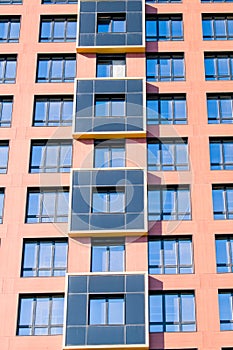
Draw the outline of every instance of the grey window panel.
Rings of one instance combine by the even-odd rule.
[[[145,327],[143,326],[126,326],[126,344],[145,344]]]
[[[88,327],[87,340],[87,345],[95,345],[120,344],[124,344],[124,327],[122,326],[113,326],[115,327],[108,326],[104,325],[106,326],[90,326]]]
[[[86,1],[81,1],[80,4],[80,12],[95,12],[97,11],[96,8],[97,3],[96,2]]]
[[[97,80],[95,82],[95,93],[97,94],[101,93],[102,94],[107,93],[105,94],[114,93],[114,95],[117,93],[125,93],[125,84],[126,80],[115,80],[115,82],[112,78],[111,80],[101,80],[103,81]]]
[[[74,172],[73,173],[73,186],[79,186],[90,185],[91,181],[91,178],[92,172],[88,171],[82,171],[78,172],[76,171]]]
[[[144,198],[143,187],[141,186],[134,186],[133,190],[132,188],[132,194],[130,193],[131,191],[130,191],[126,189],[127,193],[126,200],[126,212],[129,213],[138,212],[142,212],[144,208]],[[128,199],[131,198],[131,199],[128,203]],[[133,194],[133,196],[132,195]]]
[[[86,327],[67,327],[66,334],[66,346],[78,345],[82,345],[85,344],[86,334]]]
[[[94,80],[80,80],[77,82],[78,86],[78,91],[80,95],[82,93],[87,94],[89,92],[91,94],[93,93],[94,87]]]
[[[72,210],[81,214],[85,214],[84,213],[88,214],[90,209],[90,187],[82,187],[80,188],[74,188],[73,191],[72,206]]]
[[[145,290],[144,276],[143,275],[139,275],[133,276],[134,275],[130,275],[126,276],[126,292],[144,292]]]
[[[104,275],[106,276],[89,276],[89,293],[124,293],[125,289],[125,277],[124,275],[118,276],[120,275],[114,276],[108,276]]]
[[[134,13],[127,13],[127,18],[126,20],[128,25],[127,26],[127,33],[132,33],[132,32],[136,33],[138,32],[142,32],[142,15],[141,13],[137,13],[133,12]]]
[[[75,295],[70,295],[68,299],[67,312],[67,326],[71,326],[86,325],[87,323],[87,314],[86,310],[87,300],[87,295],[85,294],[73,294]]]
[[[80,34],[80,38],[79,43],[80,46],[94,46],[95,42],[95,35],[93,34]]]
[[[126,131],[143,131],[143,123],[142,118],[134,117],[135,118],[130,117],[132,118],[127,118]]]
[[[141,92],[142,94],[143,88],[143,81],[140,79],[134,79],[136,80],[131,79],[133,80],[128,80],[127,83],[127,92]]]
[[[128,1],[127,4],[127,11],[133,11],[142,12],[142,2],[140,1]]]
[[[115,118],[109,117],[111,118],[105,117],[107,118],[99,118],[94,119],[93,132],[114,132],[125,131],[125,120],[122,118],[117,117]]]
[[[68,289],[69,293],[83,293],[87,292],[87,276],[69,276],[69,280]]]
[[[89,34],[87,33],[93,34],[95,31],[95,14],[88,13],[86,14],[82,13],[82,15],[80,17],[80,32],[82,33]]]
[[[97,213],[99,214],[92,214],[90,218],[90,230],[108,230],[106,229],[113,230],[121,230],[125,229],[125,223],[124,225],[125,219],[125,215],[123,214],[101,214]]]
[[[100,33],[96,35],[96,46],[124,46],[126,43],[126,34],[107,33]]]
[[[142,35],[140,34],[128,34],[126,38],[127,38],[126,46],[127,45],[142,45]]]
[[[102,186],[116,186],[117,182],[121,182],[122,186],[124,183],[123,183],[126,174],[124,170],[110,170],[108,171],[93,171],[92,176],[92,182],[97,186],[95,187]]]
[[[142,214],[136,213],[138,214],[126,214],[126,229],[129,230],[133,229],[132,230],[136,228],[137,229],[144,229],[144,216],[143,212]]]
[[[83,119],[79,119],[77,123],[77,121],[76,119],[75,132],[81,132],[83,133],[88,132],[92,132],[93,130],[92,123],[93,125],[92,120],[92,118],[81,118]]]
[[[88,215],[72,214],[71,225],[71,229],[72,231],[81,230],[90,230],[89,222],[90,216]]]
[[[144,324],[145,322],[144,309],[145,309],[144,294],[138,294],[134,293],[132,294],[126,294],[126,324]]]
[[[124,1],[101,1],[97,2],[97,12],[99,13],[103,12],[102,13],[108,12],[111,13],[115,13],[126,12],[126,2]]]
[[[83,95],[85,94],[81,94],[77,96],[77,102],[76,117],[81,118],[81,117],[85,118],[92,117],[93,115],[93,95],[89,94]]]
[[[144,177],[144,173],[140,170],[134,170],[132,171],[126,171],[126,176],[127,180],[125,181],[129,181],[132,184],[143,185]]]

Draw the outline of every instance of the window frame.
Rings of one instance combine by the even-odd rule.
[[[182,14],[173,14],[171,15],[167,14],[169,15],[160,15],[154,16],[156,15],[150,15],[146,17],[146,42],[163,41],[183,41],[184,39],[183,26],[183,21]],[[182,34],[180,35],[176,35],[172,32],[174,31],[173,27],[173,23],[171,23],[175,21],[177,21],[181,22],[181,28]],[[148,22],[155,22],[156,31],[155,35],[148,35]],[[168,26],[166,29],[169,31],[165,34],[161,35],[160,32],[160,22],[166,22],[164,21],[168,22]]]
[[[3,165],[1,164],[2,160],[3,160],[1,154],[1,150],[0,153],[0,174],[7,174],[8,169],[9,155],[9,140],[4,140],[0,141],[0,150],[2,146],[7,148],[6,155],[6,161]]]
[[[23,0],[0,0],[0,5],[14,5],[12,4],[16,5],[20,5],[23,4]]]
[[[215,238],[215,242],[216,262],[216,272],[221,274],[222,273],[232,273],[233,271],[233,237],[230,233],[229,235],[216,235]],[[226,242],[225,247],[225,252],[226,254],[225,259],[226,257],[225,263],[218,261],[220,260],[218,256],[218,242],[220,242],[221,241]]]
[[[17,55],[0,55],[0,63],[3,62],[2,64],[3,66],[2,71],[3,73],[1,77],[0,78],[0,84],[14,84],[16,83],[17,67]],[[13,73],[12,77],[7,77],[7,71],[9,68],[7,67],[9,62],[13,62],[14,66],[13,65],[13,69],[14,75]]]
[[[124,295],[116,295],[112,296],[104,295],[90,295],[89,298],[89,310],[88,321],[88,325],[92,326],[108,326],[121,325],[125,325],[126,314],[125,309],[125,299]],[[92,308],[92,301],[96,301],[101,299],[104,303],[104,318],[103,322],[99,323],[93,323],[91,322]],[[110,302],[114,300],[118,300],[122,302],[123,309],[122,322],[118,323],[112,322],[110,322],[111,313],[110,315]]]
[[[208,54],[204,53],[205,74],[205,80],[208,81],[229,81],[233,80],[233,53],[219,53]],[[221,74],[219,71],[220,60],[226,60],[226,68],[224,65],[224,69],[227,68],[228,72],[227,74]],[[211,64],[213,69],[213,73],[208,73],[208,61],[206,60],[211,60]]]
[[[122,118],[126,117],[126,96],[123,94],[105,95],[101,95],[97,94],[99,95],[95,95],[94,108],[94,116],[95,118],[104,117],[109,118],[113,117]],[[123,114],[114,115],[113,112],[113,103],[117,103],[115,102],[120,102],[124,109]],[[105,101],[106,114],[100,115],[98,111],[98,107],[97,106],[98,102],[104,103]]]
[[[44,5],[53,4],[77,4],[78,2],[78,0],[41,0],[41,4],[46,4]]]
[[[210,169],[213,170],[233,170],[233,153],[231,161],[228,161],[227,163],[226,158],[225,149],[224,145],[228,144],[232,144],[232,149],[233,147],[233,139],[231,138],[221,138],[216,139],[214,138],[210,138],[209,140],[210,160]],[[213,162],[211,158],[212,158],[212,153],[211,151],[212,145],[219,145],[219,154],[221,154],[221,162]]]
[[[109,55],[103,54],[101,55],[97,55],[96,64],[96,76],[97,78],[118,77],[126,77],[126,58],[125,54],[115,54]],[[124,66],[122,63],[121,67],[124,67],[124,74],[122,75],[115,75],[114,72],[114,67],[117,66],[114,62],[124,62]],[[107,66],[109,70],[109,74],[103,75],[102,76],[99,72],[99,67],[102,65],[100,64]]]
[[[126,155],[125,140],[96,140],[94,143],[94,160],[93,164],[94,168],[99,168],[99,167],[103,168],[110,167],[125,167],[126,165]],[[108,158],[106,162],[100,166],[98,166],[97,159],[97,151],[100,149],[106,149],[107,157]],[[113,150],[122,150],[123,153],[124,151],[124,159],[120,158],[123,162],[125,164],[121,165],[114,165],[113,162],[115,162],[117,158],[114,159],[114,155]]]
[[[203,14],[202,17],[202,26],[203,40],[233,40],[233,29],[231,35],[230,33],[229,35],[229,20],[231,20],[232,22],[232,28],[233,28],[233,15],[221,14],[220,16],[219,14],[213,15]],[[225,33],[225,35],[221,34],[223,35],[218,34],[218,28],[216,22],[216,21],[220,21],[218,20],[224,21]],[[205,35],[204,30],[204,22],[206,21],[211,21],[211,32],[213,32],[209,35]]]
[[[40,25],[39,42],[45,43],[54,42],[76,42],[77,24],[77,19],[75,16],[71,15],[64,16],[60,15],[54,16],[46,16],[42,15],[40,19]],[[54,35],[55,25],[59,22],[65,23],[64,24],[64,30],[63,35],[59,37],[55,37]],[[69,36],[68,31],[68,25],[71,21],[76,23],[76,27],[75,34],[74,36]],[[49,23],[50,25],[50,32],[47,38],[43,37],[42,38],[43,26],[44,23]]]
[[[36,83],[73,83],[76,77],[76,57],[74,54],[70,54],[66,53],[68,54],[52,55],[38,55],[37,60],[37,62]],[[74,66],[72,69],[74,68],[74,76],[72,76],[66,75],[66,66],[68,61],[73,62]],[[54,68],[55,62],[60,62],[61,64],[61,71],[59,71],[59,77],[55,78],[53,70]],[[46,62],[47,67],[47,71],[45,76],[40,75],[40,66],[42,62]],[[44,71],[44,67],[42,70]],[[57,71],[56,74],[57,76]]]
[[[229,195],[228,191],[231,190],[229,191],[233,192],[233,186],[231,185],[212,185],[212,196],[213,210],[213,214],[214,220],[226,220],[233,219],[233,209],[231,210],[229,210],[229,204],[230,200],[228,199]],[[215,195],[215,192],[213,191],[221,191],[221,199],[223,206],[222,210],[215,210],[216,208],[216,203],[214,199]],[[218,205],[219,207],[219,203],[218,201]]]
[[[11,17],[5,16],[0,16],[0,26],[1,24],[1,23],[5,23],[7,27],[7,33],[5,38],[0,37],[0,43],[17,43],[19,42],[20,32],[20,16],[9,16]],[[12,25],[13,23],[17,23],[18,25],[18,29],[17,27],[18,34],[15,38],[13,37],[12,36]]]
[[[97,13],[97,25],[96,32],[99,33],[104,34],[109,33],[110,34],[126,33],[126,13],[105,13],[107,14],[101,13]],[[123,27],[123,31],[121,30],[119,31],[114,29],[114,26],[116,22],[122,22],[124,29]],[[106,31],[100,30],[100,26],[105,25],[103,24],[108,25],[108,30]]]
[[[185,57],[184,53],[168,54],[170,53],[166,54],[163,53],[159,54],[147,54],[146,61],[146,78],[147,82],[169,82],[184,81],[186,80],[185,67]],[[161,68],[163,65],[162,60],[169,62],[169,74],[165,75],[161,73]],[[181,75],[176,73],[175,70],[178,68],[175,68],[175,60],[180,63],[182,62],[182,69],[183,71]],[[150,65],[152,61],[155,61],[152,67],[154,72],[152,73],[154,74],[148,74],[148,71],[152,69],[151,68]]]
[[[97,214],[121,214],[125,213],[126,203],[126,194],[125,187],[121,186],[116,186],[118,187],[98,187],[92,188],[91,199],[91,212]],[[118,194],[118,193],[122,194],[123,204],[122,210],[111,210],[111,206],[114,201],[112,198],[111,194]],[[104,203],[105,209],[106,210],[96,210],[97,206],[95,204],[95,196],[98,200],[98,204],[100,202],[99,201]],[[103,196],[101,199],[100,195],[104,195],[104,199]]]
[[[0,191],[0,224],[3,224],[4,210],[5,194],[5,188],[2,188],[1,186]]]
[[[233,312],[232,308],[233,300],[233,291],[231,290],[218,290],[218,296],[219,312],[220,330],[221,331],[232,331],[233,329]],[[224,295],[228,295],[229,300],[231,304],[231,310],[227,310],[230,312],[231,312],[231,319],[222,319],[221,316],[221,306],[220,297]],[[224,302],[225,304],[227,303],[225,302]]]

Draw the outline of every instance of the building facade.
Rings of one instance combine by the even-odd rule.
[[[0,347],[4,350],[150,349],[157,350],[233,350],[233,345],[233,133],[233,0],[79,0],[0,0],[0,311]]]

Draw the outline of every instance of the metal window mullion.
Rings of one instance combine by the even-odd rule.
[[[38,298],[34,297],[32,302],[33,302],[32,318],[31,331],[31,335],[35,335],[35,327],[36,315],[37,299]]]
[[[110,146],[108,146],[108,166],[111,167],[112,167],[113,154],[112,153],[112,147]]]
[[[109,298],[105,298],[105,324],[104,322],[105,326],[107,324],[108,326],[109,322]]]
[[[40,169],[42,169],[43,173],[47,167],[46,164],[47,166],[47,149],[48,145],[47,147],[45,143],[43,146],[42,159],[42,164],[40,164]]]
[[[39,258],[40,254],[40,243],[41,242],[37,241],[36,246],[36,261],[35,272],[37,277],[39,276],[40,264]]]
[[[64,30],[63,37],[64,41],[67,41],[68,36],[67,29],[68,25],[68,21],[67,18],[64,18]]]
[[[175,205],[174,212],[175,220],[178,220],[179,213],[178,212],[178,201],[179,195],[178,197],[179,191],[179,189],[177,188],[175,189],[173,189],[173,191],[175,199]]]
[[[225,206],[224,211],[225,219],[228,219],[229,214],[228,205],[228,196],[227,189],[225,186],[224,190],[223,195],[224,193],[224,202]]]
[[[55,247],[56,249],[55,241],[51,241],[52,250],[51,265],[49,271],[50,269],[51,275],[52,276],[54,276],[55,266]]]
[[[64,169],[64,164],[62,167],[61,160],[61,156],[62,146],[64,146],[60,143],[57,143],[57,151],[58,149],[57,156],[57,165],[56,169],[57,167],[57,172],[59,172],[63,167]]]
[[[170,19],[172,18],[168,19],[169,26],[167,27],[169,27],[169,31],[168,36],[169,40],[172,40],[173,36],[172,27],[172,19]]]
[[[47,326],[48,330],[48,335],[51,335],[51,325],[52,313],[53,301],[53,297],[51,296],[47,299],[49,299],[49,317]]]
[[[63,117],[64,103],[64,99],[63,97],[59,103],[60,105],[59,112],[60,110],[59,116],[61,126],[63,121]]]
[[[51,25],[51,34],[50,41],[52,41],[53,43],[54,39],[54,29],[55,23],[54,18],[50,21]]]
[[[107,203],[106,210],[107,208],[107,213],[110,213],[110,193],[109,190],[106,194],[106,199]]]
[[[175,122],[175,102],[174,98],[171,99],[172,103],[172,114],[171,118],[173,125]]]
[[[48,82],[51,82],[52,78],[52,68],[53,62],[54,62],[52,58],[50,58],[48,59],[49,63],[48,76],[47,78]]]
[[[180,273],[181,266],[180,263],[180,244],[179,239],[177,239],[175,240],[176,244],[175,242],[176,261],[176,270],[177,272],[175,273]]]
[[[165,298],[165,294],[162,294],[162,320],[163,332],[166,332],[166,311]]]
[[[233,60],[233,56],[231,54],[228,59],[229,65],[230,78],[232,81],[233,77],[233,65],[231,65],[231,60]]]
[[[2,73],[3,71],[2,80],[4,83],[6,79],[6,73],[7,59],[3,59],[2,62],[3,60],[3,68]]]
[[[8,20],[7,25],[8,29],[7,27],[7,33],[6,42],[9,42],[10,40],[10,36],[11,26],[11,22],[12,21]]]
[[[65,82],[66,77],[65,76],[65,65],[68,60],[66,60],[64,56],[61,58],[62,64],[61,81],[64,82]]]
[[[177,294],[178,301],[179,317],[178,322],[179,330],[181,333],[182,329],[182,307],[181,300],[182,294],[180,293]]]
[[[227,272],[232,272],[232,255],[233,253],[231,249],[231,241],[229,237],[227,240],[227,249],[228,259],[227,263],[228,271],[230,267],[230,271]]]
[[[161,244],[161,250],[162,264],[161,269],[162,267],[162,274],[166,273],[165,272],[165,261],[164,246],[164,240],[162,239],[160,240]]]
[[[110,271],[110,247],[109,246],[105,247],[107,248],[106,251],[106,261],[107,259],[106,263],[107,271]]]
[[[53,216],[54,223],[55,222],[57,221],[57,216],[58,218],[57,214],[58,200],[59,193],[63,193],[60,191],[56,190],[54,191],[55,193],[55,206]],[[61,215],[63,216],[63,212]]]
[[[164,194],[165,190],[161,189],[159,190],[160,192],[160,215],[159,213],[160,217],[160,220],[163,220],[164,213],[163,206],[163,202]]]
[[[39,208],[38,219],[41,224],[42,221],[42,212],[44,197],[44,192],[39,192],[40,199]]]
[[[222,159],[222,164],[220,164],[220,165],[223,171],[225,168],[226,164],[225,160],[224,147],[225,142],[222,140],[220,142],[221,151]]]

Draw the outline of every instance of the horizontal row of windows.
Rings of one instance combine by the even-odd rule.
[[[148,221],[170,221],[191,220],[191,204],[190,187],[186,185],[159,185],[154,186],[150,186],[148,190]],[[26,223],[68,222],[69,200],[69,190],[65,188],[42,188],[40,189],[29,189],[27,197],[26,218]],[[106,187],[100,187],[96,188],[92,188],[91,201],[91,211],[94,213],[124,213],[126,206],[126,197],[125,188],[117,187],[112,188]],[[213,209],[214,220],[233,220],[233,185],[212,185]],[[4,189],[0,189],[0,223],[3,222],[4,194]]]
[[[76,60],[75,55],[57,55],[49,56],[39,55],[38,59],[36,79],[36,83],[50,83],[73,82],[76,76]],[[146,61],[147,73],[146,77],[148,82],[165,81],[185,81],[185,75],[184,54],[148,54]],[[225,53],[223,54],[205,54],[205,76],[206,80],[233,80],[233,53]],[[17,58],[15,55],[9,56],[4,56],[0,55],[0,84],[15,83],[16,79],[16,66]],[[120,59],[120,66],[118,68],[119,60],[110,59],[108,63],[104,58],[104,62],[101,60],[99,67],[97,62],[97,72],[101,77],[116,74],[117,76],[125,74],[125,69],[123,67],[122,59]],[[117,65],[116,69],[112,68]]]
[[[186,95],[156,95],[148,94],[146,103],[147,105],[147,125],[160,124],[187,124],[188,118],[186,104]],[[73,98],[68,96],[48,96],[46,97],[35,97],[33,120],[33,126],[68,126],[72,125],[73,113]],[[208,124],[233,124],[233,94],[222,94],[207,94],[207,104]],[[100,95],[96,99],[96,110],[97,117],[100,112],[104,115],[114,111],[114,105],[121,106],[117,113],[123,115],[125,108],[124,96],[119,99],[116,94],[110,110],[110,100],[105,97],[101,100]],[[5,97],[0,97],[0,127],[10,127],[11,125],[13,101],[13,97],[3,96]]]
[[[190,274],[194,273],[194,268],[193,247],[192,238],[188,236],[176,237],[168,237],[164,238],[158,237],[149,238],[148,245],[148,269],[150,274]],[[67,240],[58,239],[54,240],[31,240],[25,239],[23,246],[23,255],[21,273],[22,277],[64,276],[67,270],[67,258],[68,244]],[[125,272],[125,245],[123,239],[117,239],[111,238],[108,244],[108,240],[98,239],[92,241],[91,251],[90,272]],[[216,235],[215,239],[216,251],[216,269],[218,273],[233,273],[233,235]]]
[[[150,332],[192,332],[196,331],[196,316],[195,293],[192,291],[159,292],[150,293],[149,298],[149,314]],[[62,334],[63,323],[64,295],[55,294],[53,295],[48,294],[46,295],[19,295],[19,301],[17,335],[21,336]],[[125,324],[125,297],[121,296],[90,295],[89,298],[89,307],[88,324],[93,326],[102,325],[120,325]],[[220,330],[224,331],[233,329],[233,314],[232,307],[233,295],[232,291],[219,290],[218,295],[220,326]]]
[[[74,4],[78,3],[78,0],[41,0],[41,3],[44,4]],[[182,3],[182,0],[147,0],[147,2],[162,3]],[[3,4],[22,4],[23,2],[23,0],[0,0],[0,5]],[[233,0],[201,0],[202,3],[212,3],[210,2],[217,3],[229,3],[233,2]]]
[[[31,146],[29,169],[30,174],[31,173],[69,172],[72,165],[72,141],[36,140],[38,141],[32,141]],[[189,162],[188,139],[148,139],[147,150],[148,151],[147,164],[149,171],[185,171],[189,170]],[[124,140],[114,141],[105,140],[107,141],[95,141],[93,165],[98,168],[113,167],[126,167],[126,155],[125,144]],[[233,170],[233,139],[229,138],[210,138],[210,164],[211,170]],[[9,141],[0,141],[0,174],[7,173],[9,146]]]

